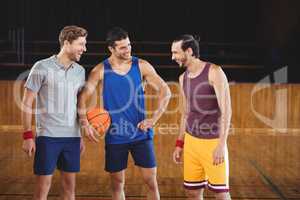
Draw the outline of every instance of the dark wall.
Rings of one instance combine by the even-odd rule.
[[[94,1],[81,1],[81,3],[71,0],[54,1],[28,0],[7,0],[2,2],[1,23],[2,28],[1,33],[2,38],[7,37],[9,30],[16,28],[24,28],[26,39],[31,40],[56,40],[60,29],[64,26],[70,24],[76,24],[86,27],[90,33],[90,39],[97,40],[104,40],[106,31],[109,27],[117,25],[122,26],[130,32],[134,40],[150,40],[169,41],[175,36],[182,33],[187,33],[200,34],[203,41],[220,42],[252,42],[256,41],[256,37],[255,33],[258,13],[257,12],[257,0],[247,0],[239,1],[219,0],[199,1],[201,0],[181,1],[169,1],[165,0],[155,1],[138,0],[122,1],[106,1],[102,0]]]
[[[105,33],[111,26],[120,26],[129,31],[132,41],[169,41],[179,34],[188,33],[200,35],[202,42],[239,44],[245,43],[261,47],[264,52],[264,59],[263,64],[268,68],[277,68],[286,65],[290,67],[293,82],[299,82],[300,79],[296,76],[300,57],[298,48],[300,44],[299,34],[300,30],[300,0],[192,0],[188,1],[150,0],[130,0],[126,1],[98,0],[77,1],[71,0],[2,0],[0,8],[0,40],[9,40],[9,33],[18,29],[24,29],[24,36],[26,41],[39,40],[57,40],[59,32],[63,26],[72,24],[81,25],[89,30],[89,40],[105,40]]]
[[[17,28],[25,28],[26,39],[39,40],[56,40],[60,29],[65,25],[74,24],[80,25],[86,27],[90,33],[90,39],[101,40],[105,39],[105,33],[109,27],[117,25],[121,26],[128,30],[135,40],[151,40],[168,41],[176,35],[186,32],[200,34],[204,41],[215,42],[229,42],[233,43],[237,42],[258,43],[273,46],[283,45],[287,43],[293,29],[299,20],[300,1],[296,0],[213,0],[206,1],[196,0],[185,1],[155,0],[130,0],[126,1],[90,0],[85,1],[63,0],[53,0],[49,1],[43,0],[2,0],[0,8],[0,19],[1,25],[0,38],[4,39],[8,37],[8,31]]]

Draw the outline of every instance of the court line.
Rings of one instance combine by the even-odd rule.
[[[278,187],[272,180],[271,178],[264,173],[261,167],[260,168],[256,161],[249,159],[248,160],[253,167],[257,170],[264,183],[265,183],[270,187],[272,191],[278,195],[280,199],[284,200],[288,200],[288,198],[286,198],[282,192]]]

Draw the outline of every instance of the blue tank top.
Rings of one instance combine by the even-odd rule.
[[[108,59],[104,60],[104,70],[103,91],[103,95],[104,107],[110,114],[112,122],[110,127],[106,134],[105,139],[106,144],[120,144],[129,143],[141,140],[149,139],[153,139],[153,130],[149,129],[146,133],[136,127],[138,123],[145,119],[145,107],[144,92],[142,84],[142,80],[138,62],[138,58],[132,56],[132,64],[130,69],[127,74],[123,75],[118,74],[113,71]]]

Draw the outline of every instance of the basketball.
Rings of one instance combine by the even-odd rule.
[[[104,135],[106,131],[107,131],[110,126],[111,122],[111,119],[109,113],[105,109],[101,108],[93,108],[87,111],[87,118],[89,122],[95,129],[100,135]]]

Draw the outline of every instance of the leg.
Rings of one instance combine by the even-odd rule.
[[[55,169],[56,165],[57,158],[60,150],[56,146],[54,142],[52,142],[52,139],[47,137],[37,137],[36,140],[36,150],[34,158],[34,173],[36,176],[36,185],[34,193],[34,200],[46,200],[51,186],[52,176],[53,173]]]
[[[230,200],[231,198],[229,192],[229,163],[227,147],[226,148],[224,158],[224,162],[220,164],[216,165],[213,165],[213,160],[212,153],[218,144],[218,139],[211,139],[213,140],[209,140],[205,141],[206,147],[205,151],[207,151],[207,158],[203,161],[208,178],[208,187],[211,191],[215,192],[215,198],[218,200]]]
[[[203,194],[204,190],[203,188],[201,189],[197,189],[193,190],[185,189],[185,192],[189,200],[203,200]]]
[[[62,140],[61,138],[61,143],[63,147],[63,151],[60,153],[57,164],[57,168],[60,170],[61,180],[61,199],[64,200],[75,200],[75,193],[76,177],[76,173],[80,171],[80,138],[65,138]]]
[[[229,192],[223,192],[221,193],[216,193],[215,196],[216,200],[231,200],[231,198]]]
[[[185,135],[184,158],[183,166],[184,170],[184,184],[185,192],[189,200],[203,200],[203,195],[204,189],[207,185],[207,180],[206,173],[202,164],[202,155],[201,155],[203,150],[201,146],[201,142],[200,139],[196,138],[193,137],[188,134]]]
[[[61,171],[61,182],[62,190],[61,199],[64,200],[75,200],[75,189],[76,177],[76,173],[73,173]]]
[[[112,196],[112,200],[125,200],[124,188],[125,182],[125,170],[123,170],[119,172],[110,173],[111,180]]]
[[[153,145],[153,141],[151,140],[144,140],[135,143],[130,146],[130,148],[131,154],[136,165],[139,167],[144,181],[148,187],[149,191],[147,195],[148,199],[155,200],[160,199],[159,191],[157,182],[156,177],[157,172],[155,156]]]
[[[127,168],[128,156],[128,144],[106,144],[105,149],[105,170],[110,173],[111,182],[112,194],[112,199],[115,200],[124,200],[125,198],[124,190],[125,180],[125,169]]]
[[[51,185],[52,175],[37,175],[36,178],[36,185],[34,193],[34,200],[47,200],[48,193],[50,189]]]
[[[160,198],[158,186],[156,176],[157,172],[157,168],[156,167],[154,168],[140,168],[141,173],[144,181],[148,187],[149,191],[147,195],[147,199],[150,200],[159,200]]]

